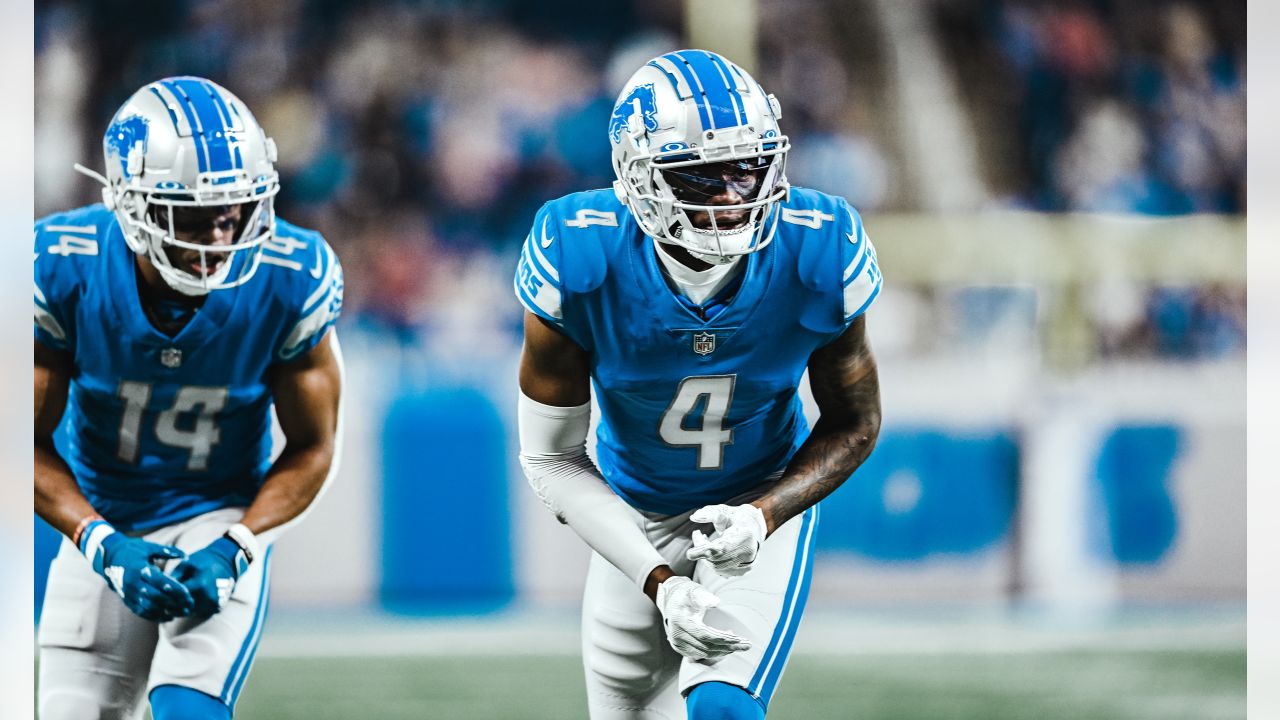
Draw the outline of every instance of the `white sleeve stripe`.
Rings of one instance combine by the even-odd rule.
[[[562,298],[560,291],[552,285],[545,283],[540,287],[536,295],[530,295],[524,287],[516,280],[515,285],[517,295],[523,305],[532,312],[551,320],[559,322],[562,318],[561,304]]]
[[[547,277],[534,261],[527,261],[525,263],[528,267],[531,274],[538,279],[543,286],[549,286],[558,289],[558,284]]]
[[[873,257],[867,250],[869,243],[863,243],[860,254],[850,263],[844,274],[843,283],[845,287],[865,273],[865,267],[869,258]],[[870,262],[874,262],[873,258]]]
[[[560,280],[558,272],[555,268],[547,259],[538,247],[538,243],[533,237],[531,232],[526,246],[533,249],[533,254],[537,261],[530,265],[542,275],[548,276],[559,286]]]
[[[329,325],[331,314],[327,309],[319,308],[297,323],[281,349],[279,354],[282,359],[290,359],[298,354],[305,341],[317,334]]]
[[[864,312],[878,294],[881,288],[881,282],[864,273],[858,280],[846,287],[844,297],[845,318],[849,319],[857,316]],[[850,308],[857,308],[851,312]]]
[[[308,340],[328,327],[336,317],[333,307],[340,297],[340,289],[332,283],[326,283],[325,287],[330,291],[323,301],[317,304],[305,314],[303,318],[296,324],[284,343],[279,354],[284,359],[289,359],[298,354],[301,346]]]
[[[859,227],[859,238],[857,244],[858,252],[845,269],[843,275],[843,281],[847,284],[851,277],[861,268],[861,264],[866,255],[866,249],[868,244],[865,232]]]
[[[66,334],[64,330],[50,311],[46,297],[38,285],[34,285],[34,322],[57,341],[66,341]]]
[[[877,295],[882,284],[882,276],[879,270],[875,250],[869,241],[865,243],[865,256],[863,265],[856,275],[854,280],[846,285],[844,291],[844,306],[846,319],[852,318],[864,312]]]
[[[66,333],[51,313],[44,308],[37,304],[35,308],[34,318],[37,325],[54,338],[59,341],[66,341]]]

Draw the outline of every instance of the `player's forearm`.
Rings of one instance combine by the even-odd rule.
[[[778,483],[753,504],[762,509],[768,534],[826,497],[844,482],[867,459],[875,444],[880,430],[881,408],[877,366],[866,335],[866,317],[857,317],[839,338],[814,352],[808,364],[810,387],[821,414],[811,433],[792,458]]]
[[[302,448],[286,448],[273,465],[257,495],[240,522],[257,536],[279,528],[301,516],[315,501],[324,485],[333,466],[334,443],[326,443]]]
[[[870,454],[878,436],[880,419],[878,409],[874,415],[869,414],[850,424],[819,420],[810,436],[796,452],[779,482],[769,492],[752,503],[762,509],[769,534],[788,520],[809,508],[831,493],[853,474]]]
[[[639,586],[644,587],[654,569],[666,563],[640,528],[637,513],[620,498],[607,484],[584,451],[559,454],[543,454],[522,452],[520,459],[528,481],[548,509],[562,522],[568,525],[585,543]]]
[[[611,489],[586,453],[585,442],[590,416],[590,404],[568,407],[551,406],[535,401],[522,392],[518,402],[518,416],[521,448],[520,461],[529,483],[547,508],[562,522],[570,526],[590,547],[641,587],[647,589],[655,571],[666,563],[641,530],[638,514]]]
[[[80,490],[68,466],[50,445],[36,443],[34,451],[34,505],[36,513],[54,528],[68,537],[73,537],[80,522],[86,517],[97,513]]]

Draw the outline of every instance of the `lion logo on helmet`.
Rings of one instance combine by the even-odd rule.
[[[134,171],[129,165],[129,154],[139,144],[141,153],[145,153],[148,133],[147,118],[134,114],[126,117],[118,117],[110,124],[105,137],[107,150],[110,155],[116,157],[120,162],[124,177],[129,178]]]
[[[653,83],[638,86],[617,104],[612,115],[609,128],[610,135],[614,143],[619,142],[623,131],[627,126],[630,117],[634,114],[635,102],[639,101],[639,108],[645,128],[649,131],[654,131],[658,129],[656,114],[656,102]]]

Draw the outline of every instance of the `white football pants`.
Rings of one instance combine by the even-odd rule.
[[[209,619],[183,618],[161,624],[142,619],[131,612],[71,542],[65,538],[50,569],[38,636],[40,651],[38,704],[40,720],[135,720],[142,717],[146,695],[156,686],[169,684],[188,687],[218,698],[233,708],[253,661],[267,608],[270,549],[241,577],[223,610]],[[176,546],[190,554],[214,541],[243,516],[244,508],[226,508],[144,534],[145,540]]]
[[[690,523],[689,513],[669,517],[639,512],[641,527],[676,573],[691,577],[719,597],[722,604],[706,612],[706,624],[733,632],[751,641],[752,649],[713,660],[695,661],[682,658],[668,645],[659,611],[634,583],[598,554],[592,555],[583,601],[582,640],[589,709],[592,720],[681,720],[686,718],[684,695],[700,682],[719,681],[742,687],[768,705],[785,667],[808,595],[814,533],[819,515],[815,506],[781,526],[765,541],[751,571],[738,578],[721,577],[705,561],[695,565],[685,558],[694,528],[709,533],[709,526]],[[758,494],[733,500],[727,504],[741,504]]]

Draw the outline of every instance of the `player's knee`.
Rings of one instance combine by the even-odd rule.
[[[611,697],[640,698],[648,695],[653,692],[659,681],[651,669],[646,668],[641,671],[630,668],[620,667],[620,663],[614,662],[606,672],[594,667],[591,671],[592,678],[602,691]]]
[[[765,713],[764,706],[743,688],[723,682],[707,682],[695,686],[689,693],[686,700],[688,720],[763,720]]]
[[[590,644],[584,648],[584,660],[589,677],[609,694],[631,698],[637,698],[647,696],[663,683],[667,682],[676,668],[675,661],[664,656],[661,647],[640,636],[600,624],[596,627]]]
[[[150,695],[150,701],[153,720],[228,720],[232,717],[230,708],[217,698],[190,688],[174,685],[162,685],[153,689]]]

